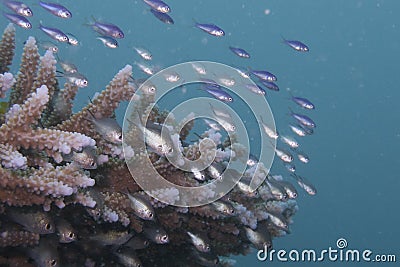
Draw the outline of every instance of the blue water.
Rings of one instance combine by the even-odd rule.
[[[268,92],[267,98],[272,108],[279,130],[289,122],[288,112],[287,87],[298,95],[311,99],[318,106],[312,115],[318,126],[314,135],[301,140],[301,144],[311,157],[311,163],[300,171],[313,182],[318,190],[317,196],[308,196],[302,191],[298,199],[299,211],[295,216],[291,234],[274,240],[274,249],[314,249],[318,251],[336,246],[336,240],[342,237],[347,239],[349,249],[370,249],[376,254],[395,254],[399,263],[400,220],[398,202],[400,163],[400,116],[399,101],[400,97],[399,52],[400,47],[399,18],[400,2],[395,0],[321,1],[169,1],[175,25],[166,25],[155,19],[143,1],[59,1],[70,8],[74,17],[67,21],[52,16],[31,1],[25,1],[34,8],[33,30],[17,29],[17,56],[22,49],[22,44],[30,34],[41,40],[48,40],[47,36],[37,29],[40,19],[44,25],[50,25],[75,34],[82,43],[78,48],[60,44],[60,57],[75,63],[88,78],[91,86],[79,90],[75,111],[86,105],[88,97],[103,89],[119,69],[140,60],[133,50],[132,46],[144,46],[152,52],[155,64],[164,67],[191,60],[209,60],[232,65],[268,69],[278,76],[281,92]],[[98,19],[119,25],[126,34],[118,49],[108,49],[95,39],[96,35],[83,23],[90,21],[92,15]],[[194,19],[200,22],[217,24],[227,32],[223,38],[216,38],[192,27]],[[309,53],[299,53],[282,44],[280,36],[303,41],[311,48]],[[259,262],[253,253],[244,257],[237,257],[237,266],[271,266],[269,262]],[[243,47],[253,55],[250,60],[238,58],[228,49],[229,45]],[[276,260],[272,266],[309,266],[311,263],[281,263]],[[365,263],[325,262],[325,266],[365,265]],[[370,266],[397,266],[387,263],[369,263]],[[134,76],[145,77],[135,67]],[[2,17],[0,21],[3,28],[8,22]],[[118,112],[120,119],[123,113],[121,108]],[[270,14],[265,14],[266,9],[270,9]],[[14,73],[18,65],[14,64]]]

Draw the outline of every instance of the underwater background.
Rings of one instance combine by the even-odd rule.
[[[310,163],[299,171],[311,180],[319,192],[312,197],[301,191],[297,200],[299,209],[291,226],[291,234],[274,240],[274,249],[310,249],[321,250],[336,246],[338,238],[346,238],[349,248],[364,250],[368,249],[381,254],[394,254],[399,262],[400,215],[397,204],[400,185],[400,115],[399,100],[400,20],[397,13],[400,8],[400,1],[369,0],[359,1],[222,1],[165,1],[171,6],[174,25],[163,24],[150,13],[148,6],[141,1],[64,1],[60,2],[73,12],[73,17],[67,21],[56,18],[38,7],[35,1],[24,1],[34,9],[34,15],[30,20],[34,26],[31,30],[17,29],[17,55],[21,54],[24,41],[30,36],[44,41],[49,39],[38,27],[39,21],[75,34],[81,43],[76,47],[59,44],[59,58],[74,62],[89,80],[89,87],[80,89],[74,109],[79,110],[88,103],[88,99],[103,88],[118,70],[127,64],[141,61],[132,46],[146,47],[153,53],[153,63],[161,68],[191,60],[209,60],[229,65],[271,70],[279,79],[280,92],[268,91],[266,96],[274,115],[278,130],[289,123],[289,91],[312,100],[316,108],[311,115],[318,125],[313,136],[301,140],[301,144],[310,156]],[[125,32],[125,38],[120,40],[118,49],[108,49],[96,38],[96,34],[85,25],[92,17],[117,24]],[[254,252],[246,256],[235,257],[238,266],[308,266],[314,263],[259,262]],[[216,38],[193,27],[194,21],[216,24],[225,30],[226,37]],[[282,36],[288,39],[299,40],[311,47],[309,53],[298,53],[282,43]],[[244,47],[251,55],[251,59],[243,59],[236,56],[229,50],[229,46]],[[353,265],[364,266],[365,263],[326,262],[326,266]],[[286,171],[275,160],[273,170],[280,173]],[[121,123],[124,111],[123,106],[117,110],[117,118]],[[395,263],[368,263],[372,266],[396,266]],[[147,77],[135,67],[133,73],[135,77]],[[8,22],[3,16],[0,20],[1,29],[7,26]],[[18,62],[14,61],[10,72],[17,72]]]

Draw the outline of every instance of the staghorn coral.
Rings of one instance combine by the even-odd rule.
[[[266,189],[257,196],[249,195],[235,187],[222,201],[234,209],[234,214],[228,214],[210,204],[199,207],[185,208],[168,205],[146,195],[132,177],[122,155],[122,145],[110,144],[97,133],[91,120],[91,112],[98,119],[111,117],[121,101],[129,100],[136,91],[136,86],[131,82],[132,67],[128,65],[118,72],[106,88],[90,103],[79,112],[72,115],[73,98],[79,93],[77,86],[67,83],[60,90],[55,74],[56,60],[48,51],[40,58],[34,37],[30,37],[25,44],[18,74],[10,95],[10,106],[0,127],[0,203],[2,204],[0,222],[4,230],[0,234],[0,265],[5,266],[32,266],[33,253],[40,251],[51,254],[65,266],[125,266],[118,261],[117,254],[127,248],[135,248],[128,253],[139,258],[144,266],[214,266],[219,257],[248,253],[250,247],[256,247],[244,232],[244,225],[257,230],[259,225],[266,225],[267,232],[273,237],[286,233],[270,220],[269,213],[279,214],[288,224],[297,209],[295,201],[279,201]],[[195,124],[190,113],[185,120],[190,123],[176,122],[173,117],[166,121],[167,112],[149,106],[154,102],[154,94],[142,88],[142,94],[136,97],[135,108],[144,117],[148,115],[150,121],[169,125],[175,149],[182,152],[182,156],[192,160],[200,158],[200,142],[182,144]],[[62,218],[69,223],[78,235],[78,240],[68,244],[58,242],[57,233],[39,234],[20,229],[9,214],[17,206],[24,212],[43,210],[57,224],[57,219]],[[188,173],[177,169],[162,156],[150,152],[149,157],[158,173],[174,184],[189,186],[198,186],[203,183],[196,180]],[[243,148],[234,138],[222,140],[222,135],[214,131],[206,131],[203,135],[224,146],[218,148],[217,162],[226,162],[231,154],[234,160],[243,154]],[[148,221],[139,218],[133,212],[127,193],[142,195],[155,209],[155,219]],[[84,169],[68,157],[89,147],[93,148],[97,155],[97,168]],[[12,27],[8,27],[0,47],[1,66],[4,73],[11,60],[14,38]],[[147,159],[147,154],[140,150],[140,146],[133,145],[133,151],[127,161],[137,164],[133,177],[145,177],[150,174],[140,167]],[[211,252],[207,254],[195,250],[186,231],[204,236],[211,246]],[[159,233],[166,232],[169,240],[168,244],[157,244],[151,237],[153,228]],[[171,188],[160,188],[158,193],[173,199],[180,196]],[[135,140],[140,132],[131,125],[127,139]],[[125,238],[132,236],[132,240],[126,242]],[[110,244],[115,248],[110,253]],[[49,243],[53,250],[48,249]]]

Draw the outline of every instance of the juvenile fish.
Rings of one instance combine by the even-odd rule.
[[[169,239],[168,235],[165,230],[155,225],[145,225],[143,229],[143,234],[151,241],[157,244],[165,244],[169,243]]]
[[[283,181],[279,181],[279,182],[284,188],[287,194],[290,199],[294,199],[297,198],[298,194],[298,193],[295,187],[289,182],[285,181],[281,180]]]
[[[293,161],[293,157],[291,153],[283,149],[278,149],[280,148],[276,147],[275,150],[277,156],[284,162],[289,163]]]
[[[150,242],[148,240],[141,236],[134,236],[134,237],[130,239],[127,243],[124,244],[124,246],[131,248],[134,250],[138,250],[146,248],[150,245]]]
[[[152,60],[152,54],[147,50],[143,48],[137,47],[133,47],[137,54],[143,58],[145,60]]]
[[[303,137],[307,135],[307,134],[303,128],[290,124],[289,125],[290,129],[296,134],[301,137]]]
[[[266,228],[259,227],[255,230],[245,226],[243,228],[245,232],[246,236],[250,242],[254,245],[256,249],[260,250],[266,248],[264,247],[271,248],[272,246],[272,240],[270,234]]]
[[[206,170],[208,174],[212,179],[219,180],[219,181],[222,180],[223,177],[223,173],[226,167],[221,163],[219,163],[213,162]]]
[[[39,29],[40,29],[46,34],[53,39],[60,42],[68,42],[68,38],[67,35],[60,30],[56,28],[47,27],[40,24]]]
[[[150,76],[155,74],[155,71],[153,67],[146,65],[141,63],[135,62],[135,66],[136,64],[140,70],[144,73],[148,75],[150,75]]]
[[[135,215],[142,219],[147,220],[154,220],[155,218],[155,212],[150,202],[144,197],[138,194],[132,195],[128,193],[127,195],[130,201],[130,205]]]
[[[194,26],[209,34],[217,37],[221,37],[225,35],[225,34],[224,30],[217,26],[218,25],[212,24],[203,24],[195,22],[195,24]]]
[[[281,200],[285,201],[287,200],[289,196],[288,196],[284,187],[277,181],[269,175],[268,175],[266,180],[265,181],[265,182],[269,188],[272,194],[276,200]]]
[[[277,77],[273,74],[270,72],[263,70],[256,70],[250,69],[250,72],[254,75],[261,80],[271,82],[277,81]]]
[[[266,93],[266,91],[262,88],[259,86],[255,84],[245,84],[246,89],[247,89],[253,93],[254,93],[258,95],[265,95]]]
[[[222,89],[213,87],[214,86],[209,86],[205,85],[207,86],[202,87],[202,89],[211,95],[215,98],[221,101],[226,102],[233,102],[233,100],[232,96]]]
[[[305,44],[299,41],[295,40],[288,40],[282,37],[283,41],[283,43],[287,44],[290,47],[297,51],[302,52],[307,52],[309,51],[309,47]]]
[[[259,160],[255,155],[251,154],[249,154],[249,157],[247,161],[246,162],[246,163],[248,167],[252,167],[256,165],[257,163],[258,165]]]
[[[260,79],[261,84],[266,87],[266,88],[271,90],[274,91],[279,91],[280,89],[278,85],[271,81],[261,80]]]
[[[118,39],[124,38],[124,34],[122,30],[116,25],[109,23],[105,23],[97,21],[95,18],[91,18],[95,21],[93,23],[89,23],[88,26],[89,26],[95,31],[101,35],[110,37]]]
[[[291,96],[291,100],[297,104],[301,107],[310,110],[315,109],[315,105],[312,102],[305,98],[293,96]]]
[[[89,239],[97,242],[104,246],[113,245],[119,246],[125,244],[134,234],[127,231],[122,231],[110,230],[110,231],[98,233],[94,235],[89,237]]]
[[[207,73],[207,72],[203,64],[199,63],[191,63],[191,64],[193,68],[198,74],[202,75],[206,75]]]
[[[166,24],[170,24],[170,25],[174,24],[174,21],[171,16],[170,17],[167,13],[163,13],[153,9],[150,10],[153,15],[162,22]]]
[[[280,137],[283,143],[284,143],[290,147],[290,148],[294,148],[294,149],[299,147],[299,143],[294,139],[291,137],[287,136],[283,136],[281,135]]]
[[[193,245],[194,245],[197,250],[201,252],[206,253],[210,252],[211,249],[209,244],[206,241],[206,240],[198,235],[194,234],[189,231],[187,231],[187,233],[189,236]]]
[[[54,15],[61,18],[70,18],[72,17],[72,13],[65,7],[59,4],[53,3],[48,2],[48,3],[41,1],[39,1],[39,5]]]
[[[234,216],[236,212],[233,206],[229,202],[221,200],[218,200],[211,203],[210,204],[215,210],[219,212],[223,215],[226,216]]]
[[[88,81],[86,77],[84,75],[77,72],[68,72],[64,73],[60,73],[61,77],[62,77],[68,80],[68,82],[77,86],[80,88],[83,88],[88,86]]]
[[[45,50],[50,50],[52,53],[57,54],[59,49],[58,49],[57,45],[52,42],[38,42],[38,46],[39,46]]]
[[[3,16],[9,20],[9,21],[18,26],[25,29],[30,29],[32,28],[32,24],[30,23],[28,19],[21,15],[9,13],[4,13],[3,11]]]
[[[290,115],[300,123],[300,124],[309,128],[315,128],[316,126],[315,122],[309,117],[305,115],[301,114],[295,113],[294,112],[290,110]]]
[[[263,128],[265,133],[269,138],[274,139],[276,140],[279,136],[279,135],[275,129],[273,129],[270,127],[264,122],[262,117],[260,115],[261,124]]]
[[[165,80],[172,83],[176,82],[180,80],[180,76],[177,72],[171,71],[167,72],[169,73],[164,73]]]
[[[151,7],[151,9],[155,10],[162,13],[169,13],[171,10],[169,6],[164,2],[160,0],[143,0],[145,3]]]
[[[229,48],[233,53],[242,58],[250,58],[250,54],[245,50],[241,48],[229,46]]]
[[[42,240],[42,237],[41,239],[38,246],[34,247],[28,251],[28,255],[34,260],[38,267],[55,267],[60,266],[60,262],[56,244],[54,244],[49,240]]]
[[[191,173],[192,173],[194,178],[199,181],[205,181],[206,176],[203,171],[198,170],[198,168],[193,168],[191,169]]]
[[[125,249],[126,250],[118,251],[114,252],[114,254],[118,260],[123,266],[128,267],[141,267],[142,265],[140,258],[138,257],[134,251],[129,251]]]
[[[296,168],[295,165],[294,165],[290,163],[284,163],[284,167],[290,172],[292,173],[296,172]]]
[[[101,118],[99,119],[95,118],[93,114],[92,113],[92,118],[90,121],[94,124],[96,132],[98,133],[107,141],[114,144],[121,144],[122,142],[122,128],[114,118]]]
[[[66,33],[66,34],[68,38],[68,44],[73,45],[71,46],[76,46],[80,43],[79,42],[75,35],[74,35],[70,33]]]
[[[64,73],[77,73],[78,71],[78,70],[77,66],[72,63],[60,60],[59,58],[57,61],[57,62],[61,67],[62,68]]]
[[[19,1],[15,1],[3,0],[3,4],[7,7],[13,11],[17,14],[25,17],[29,17],[33,16],[33,13],[31,9],[24,3]]]
[[[56,220],[56,225],[57,233],[59,237],[59,242],[62,243],[70,243],[77,240],[77,236],[76,231],[75,231],[70,223],[64,219],[60,219],[62,218]]]
[[[284,230],[285,232],[289,232],[289,227],[288,223],[284,217],[280,214],[268,212],[269,214],[269,219],[274,225],[280,229]]]
[[[34,212],[24,212],[16,209],[12,209],[7,212],[8,217],[13,221],[23,226],[27,230],[34,233],[41,234],[50,234],[55,232],[55,226],[53,221],[49,214],[42,212],[38,211]]]
[[[113,49],[118,48],[119,45],[117,39],[116,41],[113,37],[107,36],[99,36],[95,38],[99,40],[103,43],[103,45],[106,47],[111,48]]]
[[[306,191],[309,195],[316,195],[317,191],[313,184],[312,184],[305,178],[296,174],[292,174],[292,177],[294,177],[300,187]]]
[[[97,155],[95,149],[92,147],[84,147],[81,152],[74,152],[76,151],[71,152],[71,154],[64,156],[64,160],[68,161],[72,161],[75,164],[84,169],[96,169],[97,167]]]
[[[308,155],[303,152],[297,152],[297,154],[299,161],[301,161],[303,163],[308,163],[309,161],[310,160]]]
[[[172,140],[170,139],[170,135],[166,127],[163,132],[165,136],[162,135],[162,126],[149,122],[144,126],[140,119],[140,114],[139,116],[139,123],[137,123],[130,121],[132,123],[140,130],[145,141],[147,145],[157,153],[161,155],[169,154],[173,152]]]

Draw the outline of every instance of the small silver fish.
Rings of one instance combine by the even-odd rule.
[[[145,127],[142,123],[139,114],[137,120],[136,118],[137,123],[131,121],[141,132],[147,145],[153,150],[160,155],[164,155],[168,154],[173,153],[173,149],[172,140],[170,139],[170,135],[167,128],[165,126],[164,131],[162,131],[162,126],[151,122],[147,122]],[[161,133],[164,132],[164,137]]]
[[[27,19],[23,16],[16,14],[8,13],[4,13],[3,11],[3,16],[8,19],[8,20],[16,25],[21,27],[22,28],[26,29],[30,29],[32,28],[32,24],[30,23],[28,19]]]
[[[161,0],[142,0],[153,9],[159,12],[164,13],[169,13],[171,10],[169,6]]]
[[[59,50],[57,45],[52,42],[48,41],[49,42],[43,41],[45,42],[38,42],[38,46],[44,49],[45,50],[49,50],[54,54],[58,53],[58,49]]]
[[[296,168],[295,165],[294,165],[291,163],[284,163],[284,167],[290,172],[292,173],[296,172]]]
[[[70,223],[64,219],[61,218],[56,220],[56,225],[57,233],[59,237],[59,242],[62,243],[70,243],[76,240],[77,240],[77,236],[76,231],[75,231]]]
[[[223,177],[223,173],[226,168],[226,166],[221,163],[213,162],[206,170],[209,176],[213,179],[221,181]]]
[[[205,253],[211,252],[210,251],[211,249],[209,244],[206,241],[206,240],[198,235],[191,233],[193,232],[187,231],[187,235],[188,234],[190,238],[192,243],[198,251]]]
[[[105,46],[109,48],[116,49],[114,48],[118,48],[119,44],[118,45],[118,41],[111,37],[107,36],[100,36],[95,39],[97,39],[101,41],[104,45]]]
[[[307,193],[307,194],[312,195],[316,195],[317,191],[313,184],[310,182],[305,178],[296,174],[293,174],[292,177],[294,177],[296,180],[299,186],[304,189]]]
[[[27,230],[34,233],[43,234],[50,234],[55,232],[55,226],[53,221],[49,214],[44,212],[39,211],[29,212],[24,212],[20,210],[10,209],[7,213],[8,217],[13,221],[23,226]]]
[[[79,45],[79,42],[75,35],[74,35],[70,33],[66,33],[66,34],[68,38],[68,44],[73,45],[71,46],[75,46]]]
[[[297,154],[299,161],[301,161],[303,163],[308,163],[309,161],[310,160],[308,155],[307,155],[303,152],[297,152]]]
[[[123,245],[127,247],[128,247],[134,250],[138,250],[146,248],[150,245],[150,242],[146,239],[143,237],[138,235],[131,238],[128,242]]]
[[[98,119],[92,114],[92,119],[88,119],[94,124],[96,132],[98,133],[107,141],[114,144],[121,144],[122,142],[122,128],[114,118],[102,118]]]
[[[205,181],[206,175],[205,176],[204,171],[199,171],[199,169],[197,168],[193,168],[191,169],[191,173],[192,173],[194,178],[199,181]]]
[[[234,216],[236,213],[235,208],[229,202],[221,200],[218,200],[211,203],[210,204],[215,210],[219,212],[225,216]]]
[[[294,138],[287,136],[280,135],[282,136],[280,137],[282,141],[290,147],[293,148],[298,148],[299,146],[299,144]]]
[[[55,267],[60,266],[60,262],[56,244],[54,244],[49,240],[48,239],[44,240],[41,238],[38,246],[33,248],[28,251],[29,256],[34,260],[38,267]]]
[[[61,18],[70,18],[72,17],[72,13],[65,7],[59,4],[53,3],[48,3],[41,1],[39,1],[39,5],[54,15]]]
[[[71,161],[75,164],[84,169],[96,169],[97,167],[97,155],[96,150],[92,147],[84,147],[81,152],[72,151],[71,154],[67,155],[64,156],[64,160],[67,161]]]
[[[276,226],[280,229],[284,230],[285,232],[289,232],[289,227],[288,223],[284,217],[281,214],[268,212],[269,216],[269,220]]]
[[[145,60],[152,60],[152,56],[151,52],[144,48],[138,47],[133,47],[133,48],[137,53],[140,56]]]
[[[303,137],[307,135],[307,134],[303,128],[290,124],[289,125],[290,129],[296,134],[301,137]]]
[[[25,3],[19,1],[15,1],[5,0],[3,2],[4,5],[13,11],[17,14],[25,17],[29,17],[33,16],[33,12],[32,11]]]
[[[165,230],[156,225],[145,225],[143,229],[143,234],[151,241],[157,244],[165,244],[169,243],[169,239],[168,235]]]
[[[244,226],[243,228],[248,239],[258,250],[264,249],[265,247],[270,248],[272,247],[272,240],[270,234],[266,228],[261,229],[260,225],[256,230],[254,230],[248,227]]]
[[[129,251],[125,249],[125,250],[114,252],[114,254],[118,260],[123,266],[128,267],[141,267],[142,265],[140,258],[138,257],[134,251]]]
[[[206,75],[207,73],[207,72],[203,64],[196,62],[195,62],[191,63],[191,64],[193,68],[198,74],[202,75]]]
[[[61,67],[63,69],[64,73],[77,73],[78,71],[78,70],[77,66],[72,63],[66,61],[62,61],[59,59],[58,58],[57,62]]]
[[[272,194],[276,200],[286,201],[287,200],[289,196],[288,196],[284,187],[277,181],[269,175],[268,175],[266,180],[265,178],[265,182],[269,188]]]
[[[110,231],[98,233],[94,235],[89,237],[90,240],[95,241],[104,246],[113,245],[119,246],[125,244],[134,234],[127,231],[123,231],[109,230]]]
[[[153,75],[155,74],[155,70],[154,67],[146,65],[147,64],[143,64],[141,63],[135,62],[135,65],[138,66],[139,69],[144,73],[148,75]]]
[[[64,72],[66,73],[61,73],[60,77],[62,77],[68,80],[68,82],[77,86],[80,88],[83,88],[88,86],[88,80],[83,74],[76,72]]]
[[[174,72],[167,72],[169,73],[164,73],[165,80],[172,83],[176,82],[180,80],[180,75],[178,73]]]
[[[284,188],[287,194],[290,199],[294,199],[297,198],[298,194],[298,193],[294,185],[289,182],[285,181],[281,180],[283,181],[279,181],[279,182]]]
[[[276,156],[277,155],[283,162],[288,163],[289,163],[293,161],[293,156],[287,151],[283,149],[278,148],[277,146],[275,149]]]
[[[138,194],[132,195],[128,193],[127,194],[127,195],[130,201],[130,205],[135,215],[142,219],[147,220],[154,220],[155,218],[155,212],[150,202],[143,196]]]
[[[40,29],[46,34],[53,39],[60,42],[68,42],[68,38],[67,35],[60,30],[56,28],[47,27],[40,24],[39,29]]]
[[[278,132],[274,129],[271,129],[273,128],[269,126],[264,122],[262,117],[260,115],[260,118],[261,122],[260,122],[264,130],[264,131],[269,138],[274,139],[276,140],[279,136]]]

